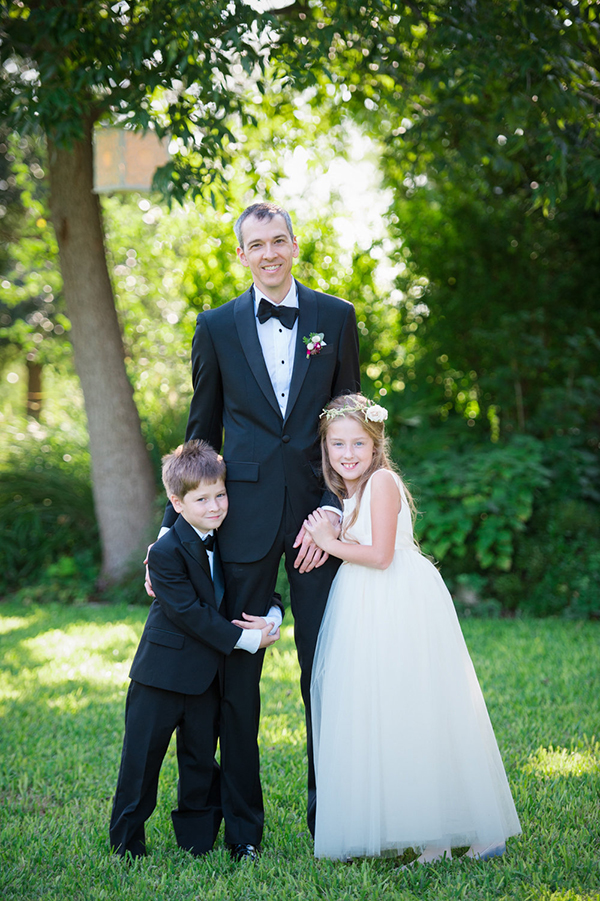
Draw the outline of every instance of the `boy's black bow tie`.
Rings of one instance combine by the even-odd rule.
[[[283,326],[289,329],[292,329],[298,315],[298,308],[273,304],[261,297],[258,309],[257,318],[261,324],[265,322],[272,317],[279,319]]]
[[[200,539],[204,546],[207,551],[213,551],[215,538],[214,534],[210,534]]]

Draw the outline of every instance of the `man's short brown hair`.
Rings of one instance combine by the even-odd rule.
[[[292,221],[289,213],[279,205],[273,202],[258,202],[245,209],[239,217],[234,226],[234,230],[240,249],[244,249],[242,226],[245,220],[250,217],[256,217],[259,221],[272,220],[276,215],[281,215],[285,222],[291,238],[293,242],[294,236]]]

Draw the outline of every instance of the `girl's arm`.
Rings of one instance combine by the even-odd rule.
[[[372,546],[347,543],[336,538],[332,527],[326,517],[320,511],[316,511],[308,517],[306,528],[320,548],[331,555],[348,562],[380,569],[386,569],[393,559],[398,515],[401,505],[401,497],[394,477],[389,470],[378,470],[371,479],[371,504]]]

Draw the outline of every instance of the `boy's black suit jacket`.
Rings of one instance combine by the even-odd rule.
[[[354,305],[341,299],[314,291],[297,282],[299,312],[298,327],[292,378],[286,413],[283,419],[267,369],[257,333],[253,287],[236,299],[199,315],[192,348],[192,363],[194,391],[185,439],[203,439],[222,452],[227,466],[227,487],[230,501],[228,516],[219,531],[219,546],[223,562],[245,563],[261,560],[272,547],[281,522],[286,493],[299,529],[306,516],[322,502],[321,456],[317,435],[319,415],[327,402],[335,395],[359,390],[358,341]],[[308,358],[303,338],[313,333],[323,333],[326,344],[319,353]],[[164,525],[170,525],[175,515],[173,509],[165,517]]]
[[[155,595],[130,672],[130,678],[145,685],[186,694],[201,694],[209,687],[223,663],[225,655],[231,653],[241,633],[241,629],[230,622],[218,610],[217,604],[221,599],[216,597],[207,554],[199,536],[183,517],[179,516],[170,530],[151,547],[149,554],[149,571]]]

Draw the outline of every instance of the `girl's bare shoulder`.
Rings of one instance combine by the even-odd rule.
[[[378,469],[371,477],[372,486],[381,486],[387,489],[393,485],[398,487],[399,480],[395,473],[388,469]]]
[[[379,469],[371,477],[371,493],[378,498],[386,497],[401,500],[399,480],[398,476],[390,470],[386,469]]]

